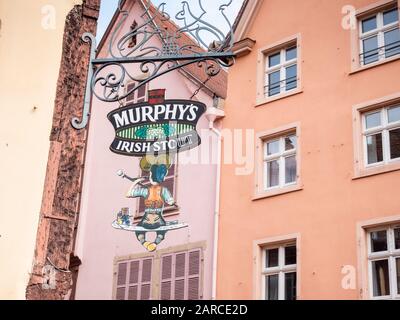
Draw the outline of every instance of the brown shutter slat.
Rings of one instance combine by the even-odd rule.
[[[139,271],[140,261],[132,261],[130,264],[130,278],[129,283],[132,284],[137,284],[139,281]]]
[[[128,300],[138,300],[138,286],[131,286],[130,288],[129,286],[128,296]]]
[[[200,249],[195,251],[191,251],[189,254],[189,269],[188,276],[189,274],[188,285],[188,299],[191,300],[199,300],[200,298],[200,281],[201,259],[201,253]]]
[[[117,284],[118,286],[125,285],[126,285],[127,269],[127,263],[120,263],[118,266],[118,273]]]
[[[171,300],[171,293],[172,285],[171,281],[166,281],[168,282],[162,282],[161,285],[161,300]]]
[[[149,300],[150,298],[151,285],[149,284],[145,284],[147,285],[142,285],[141,288],[141,300]]]
[[[161,273],[161,295],[160,299],[163,300],[171,300],[172,298],[172,264],[173,258],[172,254],[167,256],[163,256],[162,258]]]
[[[175,273],[175,278],[185,277],[186,258],[186,253],[178,253],[180,254],[176,254]]]
[[[190,278],[188,282],[188,300],[199,300],[200,282],[200,278],[198,277],[193,277],[195,278]]]
[[[172,275],[172,255],[168,255],[170,256],[164,256],[162,259],[162,280],[169,279],[171,279]]]
[[[180,279],[182,280],[176,280],[175,282],[174,299],[177,300],[184,300],[185,298],[185,279]]]
[[[189,276],[198,275],[199,275],[200,271],[200,251],[193,251],[189,253]]]
[[[116,300],[125,300],[125,287],[121,287],[123,288],[117,288],[116,296]]]
[[[137,103],[140,103],[145,101],[146,100],[147,84],[145,84],[138,88],[137,93]]]
[[[175,259],[175,281],[174,286],[175,284],[174,293],[174,299],[177,300],[184,300],[185,298],[185,293],[186,271],[186,252],[182,253],[180,253],[176,254]],[[179,278],[184,278],[182,279],[177,279]]]
[[[129,95],[127,96],[126,101],[129,102],[134,102],[135,98],[135,91],[134,91]],[[127,92],[128,92],[134,88],[135,88],[136,84],[134,83],[130,83],[132,84],[128,84],[127,88]]]
[[[151,282],[152,266],[152,259],[145,259],[147,260],[143,260],[142,271],[142,282]]]

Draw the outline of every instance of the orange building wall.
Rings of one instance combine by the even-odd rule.
[[[235,176],[235,165],[222,165],[220,233],[217,298],[230,299],[254,299],[253,242],[260,239],[296,233],[300,234],[298,268],[299,299],[358,299],[360,287],[358,280],[356,290],[344,290],[341,285],[342,278],[341,269],[344,265],[358,266],[357,235],[357,223],[376,218],[400,215],[399,189],[400,185],[400,171],[353,180],[354,172],[353,105],[400,92],[400,64],[399,60],[354,74],[349,74],[351,69],[351,50],[350,31],[342,28],[342,7],[349,4],[359,8],[377,2],[373,0],[264,0],[247,36],[257,42],[251,54],[238,59],[236,65],[229,71],[228,98],[226,104],[226,117],[223,122],[223,128],[238,129],[254,128],[256,133],[299,122],[301,131],[301,177],[304,190],[254,201],[255,175]],[[256,107],[256,80],[258,49],[298,33],[301,33],[301,43],[302,93]]]

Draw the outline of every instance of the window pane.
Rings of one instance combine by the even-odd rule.
[[[400,294],[400,258],[397,258],[396,261],[397,278],[397,293]]]
[[[292,47],[294,48],[287,49],[286,52],[286,61],[293,60],[291,59],[296,59],[297,57],[297,47]]]
[[[297,169],[296,156],[291,156],[293,157],[289,157],[285,158],[285,182],[286,184],[295,182],[297,179]]]
[[[385,54],[386,58],[393,56],[400,53],[400,31],[399,29],[395,29],[387,32],[386,31],[384,35],[385,41]]]
[[[363,40],[363,58],[364,64],[367,64],[375,62],[379,60],[378,49],[378,40],[377,36],[376,36]]]
[[[389,136],[390,134],[390,147],[391,159],[395,159],[400,158],[400,128],[398,129],[397,129],[390,131]]]
[[[266,300],[278,300],[278,290],[279,276],[277,275],[266,276]]]
[[[381,124],[381,113],[380,111],[378,112],[366,115],[365,118],[366,125],[366,129],[368,129],[380,126]]]
[[[296,264],[297,259],[296,258],[296,246],[287,246],[289,247],[285,247],[285,265],[291,265]]]
[[[266,250],[266,267],[268,268],[277,267],[279,264],[279,249],[277,248],[273,249]]]
[[[367,137],[367,148],[368,160],[368,164],[378,163],[383,161],[382,137],[382,136],[382,133],[370,136]]]
[[[297,86],[297,65],[292,65],[294,66],[287,67],[286,70],[286,90],[290,90],[296,88]]]
[[[273,67],[280,64],[280,53],[279,53],[269,56],[269,67]]]
[[[389,275],[388,260],[382,260],[378,261],[373,261],[372,264],[373,289],[373,295],[374,297],[391,295],[390,294]]]
[[[285,138],[285,151],[287,151],[295,149],[297,145],[297,138],[294,134],[293,136],[289,136]]]
[[[394,107],[388,110],[388,120],[390,123],[400,121],[400,106],[396,107]]]
[[[371,232],[371,251],[373,252],[377,252],[386,251],[387,249],[387,234],[386,230],[381,231]]]
[[[394,231],[395,237],[395,247],[396,249],[400,249],[400,227],[399,229],[395,229]]]
[[[395,10],[388,11],[383,14],[384,25],[387,25],[395,22],[398,21],[398,11],[397,9],[393,9]]]
[[[297,276],[295,272],[293,273],[286,273],[285,276],[285,300],[296,300],[296,280]]]
[[[279,153],[280,149],[280,140],[273,140],[275,141],[268,142],[267,145],[267,156]]]
[[[362,32],[364,33],[368,32],[377,28],[377,21],[376,16],[369,18],[362,21]]]
[[[278,161],[272,161],[267,163],[267,188],[269,188],[274,187],[279,185],[279,165]]]
[[[268,89],[269,93],[269,96],[272,96],[280,93],[280,71],[278,71],[268,75],[268,81],[269,85]]]

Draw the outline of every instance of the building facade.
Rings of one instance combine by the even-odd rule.
[[[0,0],[0,94],[1,98],[0,113],[3,123],[0,129],[0,169],[2,180],[0,188],[0,299],[24,299],[32,270],[38,224],[43,213],[42,200],[50,145],[49,136],[52,128],[55,96],[60,101],[60,90],[57,86],[61,65],[61,59],[64,54],[63,45],[65,27],[73,14],[78,15],[82,8],[82,1],[65,0],[61,1],[34,0],[28,1],[19,0],[15,1]],[[27,183],[29,191],[24,193],[22,185]],[[38,273],[42,273],[42,268],[37,268]]]
[[[248,0],[244,5],[235,25],[237,62],[230,70],[223,128],[228,130],[239,129],[254,129],[254,146],[253,169],[250,174],[237,175],[237,165],[224,163],[222,168],[220,233],[218,256],[218,278],[217,297],[223,299],[398,299],[400,294],[400,203],[397,196],[400,183],[400,43],[398,1],[382,0],[321,1],[317,0]],[[224,149],[230,147],[225,140]]]
[[[195,66],[189,66],[153,80],[119,103],[105,103],[93,97],[80,215],[75,255],[82,261],[77,280],[75,299],[132,300],[163,299],[167,300],[200,299],[211,299],[215,287],[214,248],[214,218],[216,198],[217,160],[211,161],[209,157],[216,157],[218,153],[218,140],[213,121],[223,115],[223,111],[215,108],[226,93],[226,75],[224,71],[215,79],[211,80],[194,95],[204,79],[203,71]],[[159,103],[169,99],[191,99],[207,105],[207,112],[201,118],[197,127],[203,142],[199,148],[178,154],[164,181],[177,205],[163,212],[167,222],[178,221],[188,223],[188,228],[169,231],[162,242],[158,244],[154,252],[154,243],[139,243],[134,233],[115,229],[111,225],[120,213],[128,213],[134,224],[138,224],[144,213],[146,202],[127,196],[133,182],[120,178],[123,173],[131,177],[145,176],[139,167],[140,159],[113,153],[109,149],[115,133],[107,117],[111,111],[134,103],[155,101]],[[155,23],[168,33],[176,31],[176,25],[160,18],[153,6],[146,15],[142,1],[123,1],[123,11],[127,12],[127,19],[123,21],[123,13],[117,11],[98,49],[98,58],[109,58],[109,43],[118,26],[117,34],[121,36],[141,25],[152,16],[156,16]],[[162,49],[164,44],[159,37],[153,37],[148,45]],[[132,48],[142,40],[139,35],[129,39],[125,43]],[[137,77],[142,73],[134,66],[129,66],[128,72]],[[127,81],[124,90],[129,90],[135,83]],[[117,44],[113,43],[111,48],[116,49]]]

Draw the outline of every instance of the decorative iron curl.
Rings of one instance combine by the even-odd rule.
[[[228,2],[219,6],[219,11],[229,30],[228,36],[221,30],[205,20],[206,11],[201,0],[197,0],[200,8],[200,13],[196,15],[193,11],[189,1],[181,1],[182,9],[174,16],[181,26],[172,32],[160,27],[157,23],[157,21],[174,23],[169,15],[165,10],[166,3],[164,2],[157,7],[153,7],[150,2],[147,0],[142,17],[144,22],[117,39],[120,32],[129,16],[129,12],[123,8],[123,1],[120,0],[119,7],[121,18],[112,34],[109,44],[109,54],[114,58],[151,56],[161,58],[165,55],[168,55],[168,51],[155,47],[150,42],[155,37],[159,37],[163,44],[174,48],[174,53],[181,56],[186,54],[190,51],[199,55],[205,54],[207,52],[219,53],[231,51],[233,44],[233,30],[232,25],[225,12],[234,0],[227,0]],[[188,34],[194,42],[188,51],[188,44],[180,44],[179,41],[184,34]],[[140,40],[132,48],[128,48],[129,41],[133,36]],[[211,44],[207,42],[206,34],[212,37]]]
[[[178,62],[173,59],[154,62],[156,61],[147,61],[139,64],[139,68],[146,77],[136,77],[132,75],[122,63],[114,62],[106,64],[97,69],[93,77],[92,84],[92,90],[94,95],[101,101],[111,103],[120,101],[126,98],[142,86],[159,77],[178,69],[183,68],[192,64],[197,64],[198,67],[202,67],[206,75],[210,77],[216,76],[222,71],[221,62],[213,58],[207,59],[202,57],[192,60]],[[132,82],[135,86],[128,90],[124,85],[128,82]],[[105,73],[107,68],[113,68],[113,70],[104,76],[100,74]]]
[[[144,11],[139,24],[133,24],[130,31],[120,36],[121,31],[126,25],[129,13],[124,7],[125,0],[119,0],[118,6],[120,13],[120,18],[111,34],[108,49],[108,58],[102,59],[96,59],[96,44],[95,37],[90,34],[83,34],[83,40],[91,44],[90,64],[86,88],[85,99],[82,121],[76,118],[71,121],[75,129],[81,129],[85,127],[88,121],[91,98],[92,94],[104,102],[120,102],[140,88],[155,79],[173,71],[194,64],[203,69],[205,74],[209,79],[218,75],[223,68],[227,68],[233,65],[235,61],[232,50],[234,42],[234,33],[233,28],[226,14],[227,8],[232,4],[233,0],[225,0],[228,2],[219,6],[219,11],[229,30],[227,35],[205,19],[206,11],[203,6],[202,0],[197,0],[200,10],[200,14],[195,14],[187,0],[181,1],[182,9],[174,16],[180,26],[171,21],[171,17],[165,10],[166,3],[161,3],[158,7],[154,7],[149,0],[139,0],[144,6]],[[139,75],[134,75],[129,72],[126,65],[136,65]],[[213,40],[210,45],[207,41],[206,34],[211,36]],[[172,29],[164,28],[165,23],[171,23]],[[127,82],[134,83],[133,87],[125,88]],[[156,39],[162,43],[161,47],[154,45]],[[192,41],[187,42],[183,40],[187,35]],[[132,43],[131,39],[137,39]]]
[[[88,122],[89,118],[89,113],[91,101],[91,80],[93,77],[93,67],[92,62],[96,56],[96,49],[97,45],[96,43],[96,39],[94,35],[90,33],[85,33],[81,36],[83,41],[90,44],[90,63],[88,69],[88,73],[86,86],[85,91],[84,106],[82,114],[82,120],[76,117],[71,120],[71,124],[75,129],[79,130],[85,128]]]

